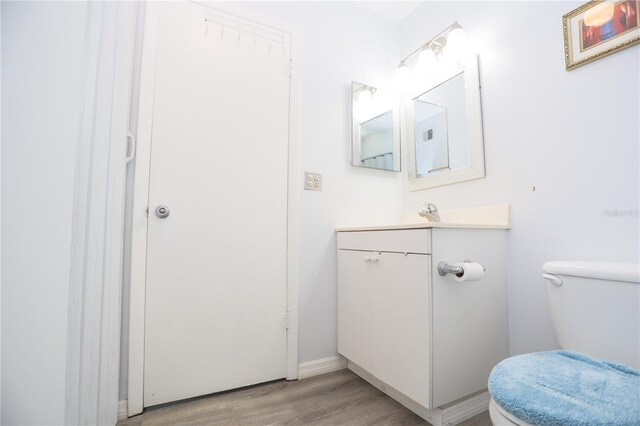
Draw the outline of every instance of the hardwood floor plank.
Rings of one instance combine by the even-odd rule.
[[[143,414],[118,422],[118,426],[211,425],[232,426],[297,425],[328,426],[346,425],[350,426],[395,425],[401,426],[428,425],[430,424],[348,370],[343,370],[299,381],[278,381],[149,408]],[[489,415],[485,412],[462,423],[461,426],[491,426]]]

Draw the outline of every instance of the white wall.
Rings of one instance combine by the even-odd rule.
[[[299,27],[300,117],[300,277],[299,286],[300,308],[300,363],[335,355],[337,348],[336,265],[336,241],[334,228],[340,225],[397,221],[401,213],[401,178],[399,173],[359,168],[350,166],[351,157],[350,86],[352,80],[378,87],[386,87],[393,77],[397,60],[397,25],[345,2],[250,2],[242,5],[279,21]],[[323,192],[303,191],[303,171],[323,173]]]
[[[407,54],[456,20],[464,27],[470,39],[476,43],[479,56],[487,178],[413,193],[404,191],[404,211],[416,211],[424,200],[432,201],[441,209],[458,208],[504,203],[512,204],[512,228],[510,232],[509,279],[511,352],[515,354],[552,348],[556,345],[547,306],[544,282],[540,277],[542,263],[548,260],[593,260],[639,262],[639,206],[640,46],[635,46],[569,72],[564,71],[562,16],[584,2],[425,2],[400,27],[401,54]],[[606,210],[626,210],[636,217],[607,217]]]
[[[2,424],[60,424],[64,422],[65,379],[72,209],[76,152],[80,115],[86,8],[86,3],[32,2],[2,2],[2,132],[2,359]]]

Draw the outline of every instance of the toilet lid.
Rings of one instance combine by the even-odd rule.
[[[534,425],[640,425],[640,372],[619,364],[595,359],[578,353],[566,351],[549,351],[516,356],[506,359],[495,366],[490,376],[488,387],[493,398],[500,407],[516,417]]]

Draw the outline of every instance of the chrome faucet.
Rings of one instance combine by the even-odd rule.
[[[436,222],[440,222],[441,220],[436,206],[432,203],[428,202],[424,202],[425,209],[418,211],[418,214],[429,221]]]

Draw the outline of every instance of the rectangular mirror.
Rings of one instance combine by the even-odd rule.
[[[394,171],[400,171],[400,145],[399,108],[393,98],[382,93],[374,87],[352,81],[352,166]]]
[[[472,56],[465,64],[437,64],[440,68],[436,78],[424,78],[421,87],[416,86],[416,91],[404,105],[405,137],[409,154],[409,189],[414,191],[484,177],[485,173],[479,81],[476,56]]]

